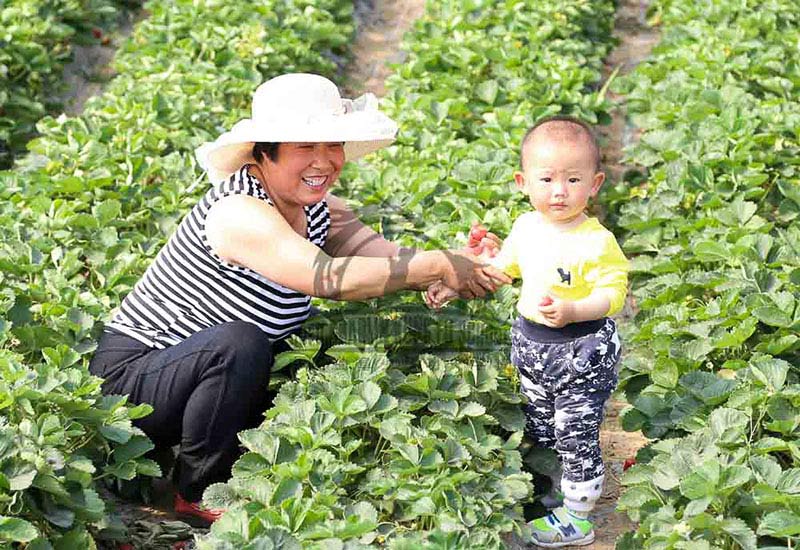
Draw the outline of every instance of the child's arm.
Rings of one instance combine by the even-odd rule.
[[[423,294],[424,299],[427,306],[432,309],[440,309],[450,301],[458,297],[458,293],[454,290],[446,286],[442,281],[438,281],[428,287],[428,288]]]
[[[538,309],[544,318],[546,325],[555,328],[560,328],[571,323],[600,319],[608,313],[611,302],[607,292],[602,288],[587,297],[580,300],[571,301],[549,296],[545,297],[539,305]]]

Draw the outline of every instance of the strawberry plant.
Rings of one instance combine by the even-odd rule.
[[[494,364],[443,360],[432,356],[420,356],[417,363],[391,363],[385,354],[349,352],[338,362],[318,370],[300,370],[296,381],[284,384],[262,427],[239,434],[247,451],[236,464],[231,482],[208,487],[203,500],[209,504],[230,509],[212,528],[210,536],[199,544],[200,548],[255,548],[278,533],[287,534],[304,548],[326,548],[343,542],[353,548],[385,543],[394,548],[418,531],[434,537],[447,537],[459,546],[502,547],[499,533],[511,530],[520,518],[514,506],[530,492],[529,475],[521,473],[518,447],[524,422],[520,407],[521,397],[514,383],[496,367],[506,362],[499,357]]]
[[[15,156],[23,151],[26,143],[35,134],[35,123],[46,114],[54,113],[60,105],[55,100],[56,93],[63,89],[62,71],[71,58],[73,42],[91,42],[89,35],[100,31],[92,25],[112,26],[119,9],[132,9],[134,4],[124,1],[94,0],[15,0],[3,3],[0,9],[0,110],[0,169],[10,167]]]
[[[14,543],[29,543],[31,548],[89,548],[94,546],[93,535],[102,532],[108,536],[119,535],[119,527],[109,523],[105,506],[94,488],[94,481],[104,478],[129,480],[137,475],[156,476],[161,474],[158,464],[142,456],[154,446],[130,421],[150,413],[150,405],[128,406],[124,397],[100,395],[100,379],[89,376],[79,367],[80,355],[65,346],[44,349],[45,363],[29,366],[20,361],[20,357],[5,350],[0,351],[0,497],[0,545],[7,547]]]
[[[619,225],[626,230],[625,249],[634,255],[633,292],[640,310],[625,339],[629,344],[621,379],[631,406],[623,415],[623,426],[658,440],[642,451],[623,481],[630,486],[619,505],[640,523],[637,533],[624,536],[618,548],[746,548],[791,547],[798,539],[793,482],[798,464],[794,440],[799,419],[795,394],[798,380],[800,252],[798,170],[800,108],[795,84],[800,76],[795,58],[800,10],[793,2],[695,4],[669,1],[654,3],[653,18],[663,24],[663,38],[650,59],[620,83],[634,123],[644,129],[640,142],[628,152],[629,161],[647,169],[644,183],[618,189],[609,205]]]
[[[335,67],[330,54],[341,51],[351,31],[351,2],[278,2],[250,5],[210,2],[148,2],[151,17],[141,23],[115,60],[116,76],[103,95],[90,100],[82,117],[44,118],[38,125],[41,136],[29,144],[31,154],[21,158],[13,170],[0,172],[0,375],[0,432],[0,498],[4,506],[0,523],[0,546],[31,542],[30,548],[93,548],[95,537],[111,535],[114,527],[93,487],[97,480],[158,474],[153,463],[141,457],[153,446],[130,422],[149,411],[147,407],[127,407],[124,397],[102,397],[97,379],[88,375],[85,365],[107,316],[130,289],[194,199],[185,193],[195,178],[191,151],[245,114],[253,87],[264,79],[291,69],[331,74]]]

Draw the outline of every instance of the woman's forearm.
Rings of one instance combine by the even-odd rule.
[[[382,296],[399,290],[410,289],[421,289],[443,278],[445,269],[446,255],[443,251],[401,251],[398,255],[391,257],[370,257],[356,256],[331,258],[326,256],[315,268],[315,296],[338,300],[362,300]]]

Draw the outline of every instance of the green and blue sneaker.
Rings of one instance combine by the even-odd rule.
[[[530,523],[533,533],[532,542],[540,547],[549,548],[556,548],[568,546],[581,546],[591,544],[595,538],[592,522],[585,518],[580,517],[572,513],[566,507],[562,506],[552,510],[548,515],[534,520]]]

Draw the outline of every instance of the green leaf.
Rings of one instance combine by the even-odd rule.
[[[360,395],[366,404],[368,409],[372,409],[377,404],[381,397],[382,393],[380,386],[371,381],[368,381],[363,384],[360,391]]]
[[[738,410],[727,408],[718,408],[713,411],[709,418],[709,425],[715,441],[718,445],[741,445],[749,424],[749,417],[743,412]]]
[[[800,185],[796,180],[791,182],[784,179],[778,179],[778,187],[783,196],[791,200],[800,206]]]
[[[762,322],[770,326],[785,328],[790,327],[793,323],[790,315],[774,306],[761,306],[752,310],[753,315],[759,319]]]
[[[31,486],[37,474],[37,470],[33,464],[17,459],[13,459],[10,463],[3,467],[3,472],[8,480],[10,491],[22,491]]]
[[[654,383],[666,388],[674,388],[677,384],[679,376],[679,371],[677,366],[673,360],[666,358],[658,358],[654,367],[650,375]]]
[[[428,408],[431,412],[436,413],[443,414],[448,417],[454,418],[458,412],[458,403],[454,400],[435,400],[428,403]]]
[[[38,530],[30,523],[23,519],[11,517],[0,516],[0,540],[12,542],[29,542],[39,535]]]
[[[307,362],[313,364],[313,360],[308,357],[306,352],[290,350],[279,353],[276,357],[272,367],[271,368],[271,372],[278,372],[296,361]]]
[[[289,498],[295,498],[301,495],[302,491],[302,485],[299,481],[292,479],[283,479],[276,488],[271,501],[271,504],[278,505],[285,500]]]
[[[694,371],[684,374],[680,379],[680,384],[689,391],[696,397],[708,405],[717,405],[725,401],[737,384],[735,381],[719,378],[711,373],[700,371]]]
[[[476,88],[476,93],[479,98],[490,105],[494,104],[498,95],[499,87],[497,82],[493,80],[488,80],[480,83]]]
[[[101,434],[108,439],[114,442],[122,444],[127,443],[134,434],[134,429],[130,420],[118,420],[109,424],[101,426],[100,429]]]
[[[769,389],[774,391],[781,390],[784,386],[790,366],[786,361],[772,358],[765,358],[754,362],[751,368],[753,375]]]
[[[162,476],[161,468],[157,462],[151,459],[139,458],[134,461],[137,475],[141,476],[160,477]]]
[[[124,462],[142,456],[156,447],[145,435],[137,435],[132,437],[129,441],[122,445],[115,447],[112,455],[114,460],[117,462]]]
[[[698,515],[705,512],[711,502],[713,501],[714,497],[712,496],[708,496],[698,499],[690,500],[685,509],[684,514],[686,517],[690,517]]]
[[[117,199],[109,199],[99,203],[92,208],[93,214],[98,220],[100,225],[102,226],[106,225],[113,220],[118,219],[122,211],[122,205]]]
[[[238,495],[234,489],[225,483],[215,483],[206,488],[203,494],[203,503],[208,506],[214,508],[226,509],[230,508],[238,502]]]
[[[431,497],[425,496],[414,502],[411,509],[411,513],[415,516],[426,516],[435,515],[437,512],[437,508]]]
[[[769,513],[762,517],[757,529],[758,535],[781,537],[788,537],[795,536],[800,534],[800,516],[788,510],[781,510]]]
[[[700,241],[695,243],[691,250],[700,261],[713,262],[720,262],[727,263],[731,256],[729,249],[724,245],[716,241]]]
[[[757,550],[757,542],[756,535],[748,525],[741,518],[726,518],[721,523],[722,530],[736,541],[742,550]]]
[[[720,463],[714,460],[710,460],[705,462],[698,468],[683,479],[680,484],[680,490],[683,495],[691,499],[701,499],[709,496],[714,497],[719,480],[720,472]]]
[[[752,479],[753,475],[752,471],[748,467],[741,465],[731,465],[723,467],[720,478],[720,482],[718,488],[721,491],[729,491],[739,487],[747,483]]]
[[[772,487],[776,487],[780,478],[782,471],[780,466],[774,458],[767,456],[754,456],[750,458],[750,464],[756,478],[759,482],[764,483]]]
[[[477,403],[473,402],[461,402],[459,406],[459,411],[457,417],[459,419],[466,417],[477,417],[482,415],[486,413],[485,407]]]
[[[794,468],[783,471],[775,487],[778,491],[789,494],[800,494],[800,468]]]

